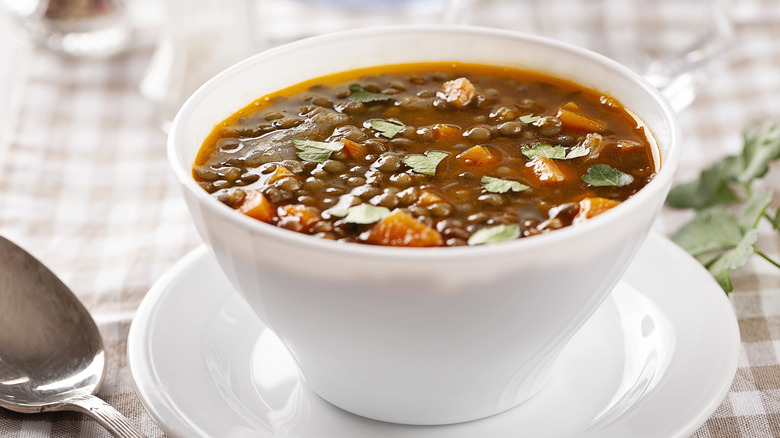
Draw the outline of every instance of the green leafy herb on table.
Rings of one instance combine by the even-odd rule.
[[[761,251],[756,245],[758,234],[757,228],[762,220],[767,220],[775,230],[780,231],[780,209],[772,215],[768,210],[773,196],[772,190],[754,190],[754,184],[769,172],[769,163],[780,158],[780,124],[750,127],[743,132],[743,148],[740,154],[726,157],[701,172],[697,179],[673,187],[666,201],[668,205],[677,208],[692,209],[696,211],[695,217],[674,233],[672,239],[701,262],[715,278],[726,293],[733,291],[730,272],[745,265],[752,254],[757,254],[780,269],[780,264]]]

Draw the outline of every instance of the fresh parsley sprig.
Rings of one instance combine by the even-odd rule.
[[[730,273],[746,264],[751,255],[756,254],[780,269],[780,263],[761,251],[756,245],[758,238],[758,227],[762,220],[768,221],[776,231],[780,232],[780,208],[772,215],[769,209],[773,194],[772,190],[755,190],[755,184],[769,172],[769,164],[773,161],[780,159],[780,124],[749,127],[743,133],[743,148],[740,154],[727,156],[701,172],[699,178],[673,187],[666,201],[672,207],[696,210],[695,217],[674,233],[672,239],[701,262],[709,271],[728,295],[733,289]]]

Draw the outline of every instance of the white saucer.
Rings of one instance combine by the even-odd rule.
[[[368,420],[340,410],[316,396],[303,383],[291,358],[275,337],[242,302],[205,248],[197,249],[178,262],[147,294],[132,324],[128,340],[129,364],[135,389],[146,409],[170,437],[316,437],[363,438],[402,437],[406,438],[513,437],[688,437],[711,415],[726,394],[736,371],[740,345],[737,323],[730,302],[709,275],[696,261],[662,236],[650,235],[619,286],[564,350],[551,382],[530,400],[509,411],[487,419],[457,425],[426,427],[396,425]]]

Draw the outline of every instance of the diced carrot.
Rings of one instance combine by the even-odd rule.
[[[448,102],[461,109],[471,103],[476,94],[476,90],[473,84],[465,77],[460,78],[448,81],[442,84],[441,91],[444,99]]]
[[[292,176],[294,175],[292,171],[283,166],[277,166],[275,170],[266,183],[270,184],[276,181],[285,177]]]
[[[446,201],[443,197],[436,193],[426,190],[422,190],[417,199],[416,204],[423,207],[426,207],[438,203]]]
[[[574,112],[564,108],[558,110],[557,116],[565,128],[576,131],[587,132],[603,132],[606,127],[604,123],[594,119]]]
[[[537,157],[528,163],[527,166],[532,168],[535,175],[540,182],[555,183],[563,182],[566,178],[564,171],[560,167],[560,166],[551,159],[544,157]]]
[[[461,135],[461,129],[457,126],[442,124],[437,124],[432,127],[435,140],[440,140],[444,141],[449,140],[455,138],[459,138]]]
[[[582,222],[606,211],[614,207],[619,204],[619,202],[601,197],[586,197],[579,202],[579,211],[574,220],[574,222]]]
[[[356,142],[346,138],[342,138],[341,140],[344,144],[344,149],[349,156],[354,159],[359,160],[364,160],[368,154],[368,148]]]
[[[247,190],[246,195],[242,203],[238,209],[241,213],[264,222],[270,222],[274,217],[274,208],[272,204],[263,194],[256,190]]]
[[[366,242],[372,244],[390,246],[423,247],[441,246],[444,242],[439,232],[414,218],[408,214],[400,210],[396,210],[378,222],[368,231]]]
[[[493,165],[500,161],[500,156],[492,152],[485,146],[478,145],[467,150],[456,156],[456,159],[466,166],[477,167],[481,167]]]
[[[288,204],[278,208],[277,211],[280,218],[293,218],[300,223],[304,230],[308,230],[319,222],[321,218],[319,214],[310,208],[299,204]]]

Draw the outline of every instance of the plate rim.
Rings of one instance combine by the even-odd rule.
[[[204,245],[200,245],[189,252],[175,263],[156,281],[142,301],[137,310],[130,327],[127,339],[127,357],[131,380],[134,390],[145,410],[162,430],[168,434],[176,436],[193,432],[191,421],[180,418],[163,418],[155,407],[160,403],[176,404],[165,396],[148,390],[142,383],[156,381],[156,374],[143,363],[150,355],[149,344],[142,341],[149,338],[150,324],[158,310],[157,305],[181,276],[188,273],[188,268],[203,258],[213,258],[211,251]],[[707,421],[727,396],[738,367],[741,345],[739,329],[734,307],[726,294],[722,293],[719,298],[711,297],[713,304],[721,313],[717,320],[725,325],[723,329],[731,339],[721,339],[723,346],[730,345],[727,363],[722,367],[724,376],[731,376],[720,380],[717,390],[706,405],[702,405],[697,411],[698,415],[689,418],[687,422],[679,421],[680,425],[675,432],[674,437],[687,438]],[[662,250],[687,263],[693,262],[698,267],[696,275],[701,277],[700,281],[710,282],[705,289],[709,290],[713,285],[720,291],[719,287],[706,270],[686,252],[666,237],[651,231],[639,251],[646,246],[657,246]],[[233,289],[226,293],[237,294]],[[627,275],[632,272],[630,266]]]

